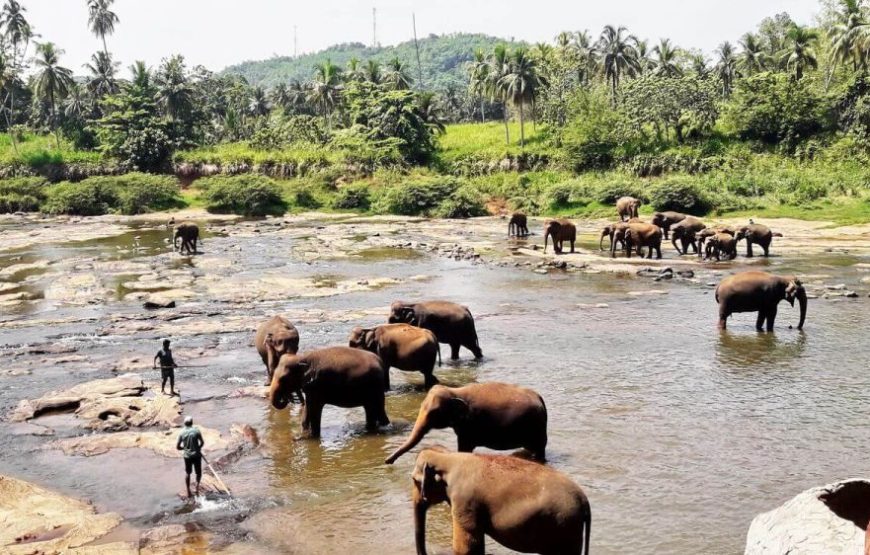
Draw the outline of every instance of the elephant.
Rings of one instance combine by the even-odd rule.
[[[807,307],[807,294],[800,280],[792,276],[779,276],[759,271],[746,271],[724,278],[715,290],[715,298],[719,306],[719,316],[718,327],[726,330],[726,319],[734,313],[743,312],[759,312],[755,328],[761,332],[766,319],[768,332],[773,331],[778,303],[784,299],[793,306],[796,298],[799,302],[800,310],[800,318],[797,329],[801,330],[805,322]]]
[[[178,238],[182,239],[181,247],[178,252],[184,253],[186,249],[188,254],[195,254],[197,251],[197,242],[202,243],[199,239],[199,227],[193,222],[186,221],[176,226],[174,231],[173,242],[174,249],[178,249]]]
[[[625,239],[624,244],[627,257],[631,258],[631,251],[634,247],[638,255],[643,257],[641,247],[648,247],[647,258],[652,258],[653,250],[657,251],[657,258],[662,258],[661,251],[662,232],[660,228],[652,224],[640,223],[631,223],[625,231]],[[611,248],[611,256],[615,257],[615,241]]]
[[[482,351],[480,347],[473,317],[469,309],[465,306],[446,301],[427,301],[415,303],[410,303],[403,301],[396,301],[392,303],[388,323],[405,323],[427,329],[434,333],[439,343],[449,344],[451,348],[451,360],[458,360],[460,347],[464,347],[470,350],[477,360],[483,357]]]
[[[574,224],[566,219],[555,219],[549,220],[545,223],[544,232],[545,243],[544,250],[546,254],[548,237],[552,237],[553,246],[555,254],[562,254],[563,244],[566,241],[570,242],[571,249],[570,253],[575,253],[576,228]]]
[[[682,220],[673,225],[671,229],[672,233],[671,241],[673,245],[679,254],[688,254],[688,247],[691,246],[696,253],[700,251],[696,243],[696,234],[706,228],[706,225],[698,218],[691,216],[685,216]],[[683,248],[681,250],[677,243],[679,239]]]
[[[268,320],[262,323],[257,329],[254,342],[256,348],[262,359],[267,371],[267,378],[266,385],[270,385],[274,370],[283,354],[297,354],[299,345],[299,335],[297,330],[290,321],[281,316],[274,316]],[[300,391],[300,399],[302,398]]]
[[[529,230],[527,224],[527,216],[521,212],[514,212],[510,218],[508,230],[510,236],[514,235],[519,236],[525,236],[529,235]]]
[[[737,241],[733,234],[723,233],[717,233],[708,239],[705,254],[705,260],[715,256],[717,261],[720,261],[723,254],[730,260],[736,259],[737,253]]]
[[[636,198],[628,196],[620,197],[616,202],[616,208],[621,221],[629,220],[631,218],[637,218],[639,214],[638,212],[642,202]]]
[[[523,447],[530,451],[536,459],[544,461],[547,441],[547,409],[541,396],[533,390],[509,384],[491,382],[452,388],[439,385],[432,388],[421,405],[413,430],[407,440],[386,459],[386,464],[392,464],[402,455],[416,446],[430,430],[452,427],[457,436],[459,452],[470,452],[479,446],[502,450]]]
[[[293,392],[301,389],[305,395],[305,402],[302,413],[303,438],[320,438],[323,407],[328,404],[344,408],[364,407],[366,416],[366,428],[371,432],[390,423],[385,410],[385,372],[382,361],[377,355],[360,349],[340,346],[317,349],[301,355],[286,354],[281,357],[273,375],[269,391],[270,403],[277,409],[285,409]]]
[[[769,248],[773,237],[782,237],[782,233],[774,233],[765,225],[752,223],[737,229],[736,238],[738,242],[745,239],[747,248],[747,257],[753,257],[752,244],[758,244],[763,249],[765,258],[769,256]]]
[[[482,555],[485,551],[485,535],[508,549],[524,553],[572,555],[588,555],[591,529],[591,506],[583,490],[569,478],[551,467],[511,456],[449,452],[439,445],[420,451],[412,472],[416,554],[426,555],[426,518],[429,507],[445,502],[449,504],[452,517],[452,553],[463,555]]]
[[[440,350],[438,341],[432,331],[407,324],[387,324],[370,328],[354,327],[349,337],[349,347],[363,349],[378,355],[382,360],[385,371],[385,378],[389,389],[389,369],[393,367],[406,371],[418,371],[423,374],[425,386],[428,389],[437,384],[438,380],[433,374],[437,355],[440,366]]]
[[[705,242],[709,238],[720,233],[729,234],[733,236],[737,233],[735,230],[729,227],[723,226],[715,228],[706,228],[696,233],[696,238],[698,253],[697,251],[698,256],[702,256]]]
[[[616,222],[605,226],[602,229],[599,244],[599,250],[603,252],[603,238],[609,236],[610,240],[610,246],[612,247],[615,241],[621,244],[622,248],[624,248],[624,232],[628,227],[628,223],[624,222]]]
[[[672,211],[666,211],[664,212],[655,212],[652,219],[651,223],[658,226],[662,229],[665,239],[669,239],[669,233],[671,226],[680,222],[686,219],[688,215]]]

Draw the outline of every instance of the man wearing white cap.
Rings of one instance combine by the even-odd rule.
[[[201,465],[202,461],[201,449],[205,443],[200,432],[197,428],[193,426],[193,419],[190,415],[184,418],[184,428],[179,436],[176,448],[182,451],[185,465],[186,476],[185,480],[188,498],[192,497],[190,487],[190,481],[191,473],[195,468],[196,476],[196,494],[198,497],[202,473]]]

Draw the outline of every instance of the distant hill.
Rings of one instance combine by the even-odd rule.
[[[372,58],[384,64],[396,55],[408,66],[409,72],[416,81],[418,72],[414,44],[412,40],[393,46],[371,48],[360,43],[349,43],[337,45],[316,53],[302,55],[297,58],[289,57],[280,57],[259,61],[248,61],[226,68],[222,73],[242,75],[250,84],[270,88],[280,83],[287,83],[294,80],[305,82],[311,79],[315,65],[328,59],[344,69],[349,60],[355,57],[364,62]],[[481,34],[460,34],[432,35],[419,40],[421,62],[424,84],[427,89],[441,90],[452,84],[463,87],[467,85],[467,75],[465,71],[465,63],[473,58],[473,52],[479,48],[489,53],[495,45],[502,43],[514,46],[520,43]]]

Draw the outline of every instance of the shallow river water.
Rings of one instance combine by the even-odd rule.
[[[806,488],[867,473],[866,451],[870,428],[870,394],[865,336],[870,324],[867,298],[810,299],[805,332],[790,329],[799,311],[782,304],[775,334],[755,332],[753,315],[736,315],[726,333],[715,329],[716,305],[708,282],[653,281],[627,274],[568,272],[534,273],[527,268],[457,261],[423,251],[374,248],[367,255],[303,260],[284,246],[315,233],[318,222],[296,224],[298,234],[235,233],[233,224],[210,224],[202,256],[188,258],[168,253],[164,229],[146,224],[110,237],[77,242],[55,242],[0,252],[0,283],[18,283],[37,300],[0,308],[0,352],[11,366],[29,364],[30,375],[0,375],[0,408],[5,414],[21,400],[111,374],[114,360],[140,356],[142,378],[153,381],[159,376],[148,368],[162,335],[152,330],[113,333],[107,323],[119,315],[142,315],[141,303],[123,284],[136,276],[123,274],[102,280],[113,292],[97,302],[70,303],[49,293],[57,280],[68,280],[96,265],[117,260],[178,269],[199,279],[240,280],[275,270],[288,277],[318,275],[323,284],[382,276],[396,279],[398,283],[330,296],[293,296],[227,303],[200,295],[178,305],[198,308],[204,321],[243,315],[257,320],[277,312],[306,310],[328,316],[298,324],[302,349],[345,343],[350,327],[383,321],[392,299],[446,298],[471,306],[485,357],[479,364],[465,350],[459,363],[447,362],[435,373],[447,386],[498,380],[532,387],[544,397],[549,411],[548,463],[571,476],[588,494],[592,507],[592,552],[600,554],[643,553],[741,553],[749,523],[756,514],[774,508]],[[0,426],[0,471],[94,503],[99,510],[122,513],[129,530],[180,522],[212,550],[243,547],[252,553],[412,553],[413,531],[409,491],[414,452],[385,467],[382,460],[402,442],[424,396],[420,375],[393,370],[386,411],[394,423],[376,436],[363,433],[363,411],[326,407],[321,442],[291,440],[300,430],[297,404],[278,412],[260,398],[226,396],[239,386],[262,384],[264,369],[252,344],[253,328],[172,336],[179,363],[201,366],[176,372],[185,412],[201,425],[227,432],[233,423],[251,424],[258,432],[264,448],[232,465],[223,476],[237,498],[189,513],[175,494],[183,487],[182,463],[144,450],[117,450],[95,457],[70,457],[45,446],[54,439],[21,432],[16,426]],[[866,254],[818,253],[810,257],[780,256],[754,265],[777,272],[824,275],[824,281],[858,287],[870,266]],[[428,541],[432,550],[449,548],[451,523],[444,507],[431,511]],[[49,344],[71,346],[82,359],[61,363],[31,347]],[[64,414],[37,419],[60,436],[81,434]],[[742,257],[733,263],[707,267],[714,279],[746,266]],[[452,431],[431,433],[425,442],[456,447]],[[494,241],[503,241],[501,223],[479,228]],[[366,224],[361,222],[349,242],[365,240]],[[31,264],[35,267],[2,275],[11,264]],[[34,224],[5,223],[0,232]],[[208,264],[217,257],[229,258],[230,265]],[[507,552],[489,540],[487,552]]]

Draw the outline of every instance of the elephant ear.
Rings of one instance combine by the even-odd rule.
[[[274,337],[272,332],[268,333],[267,334],[264,341],[265,345],[270,346],[268,347],[274,348]]]
[[[422,479],[420,483],[420,490],[421,498],[428,503],[427,492],[427,488],[435,487],[438,484],[443,481],[443,476],[435,467],[427,462],[424,465],[422,475]]]
[[[311,384],[316,378],[316,370],[311,368],[310,362],[297,362],[297,370],[301,375],[301,387],[305,387]]]
[[[452,397],[447,401],[447,405],[449,408],[448,413],[450,416],[450,425],[453,426],[464,421],[469,417],[470,411],[470,407],[466,401],[457,397]]]
[[[401,315],[403,320],[409,323],[413,323],[415,319],[415,310],[411,307],[403,307],[401,311]]]
[[[377,352],[376,334],[374,329],[365,329],[363,331],[362,342],[365,349],[373,352]]]

